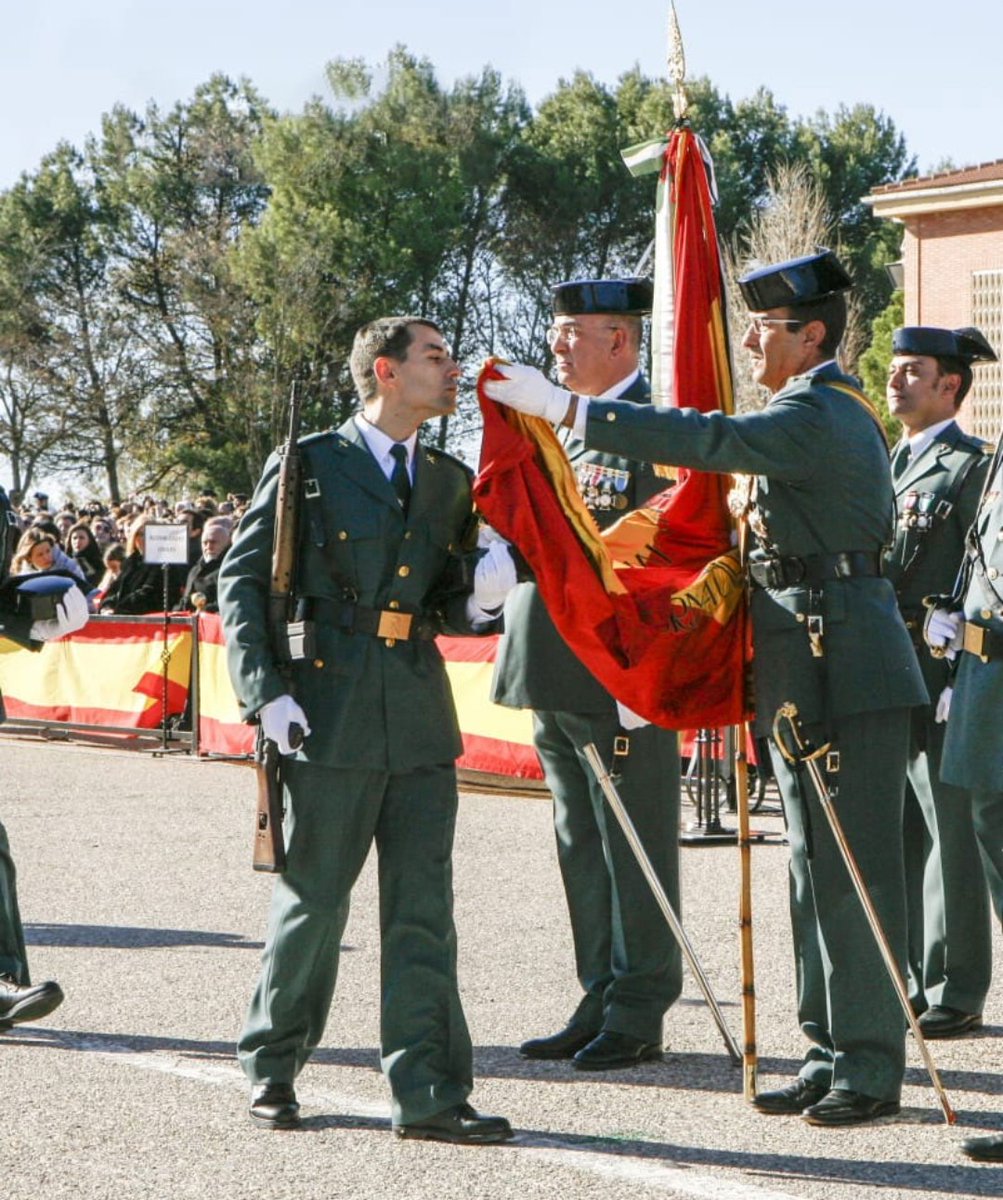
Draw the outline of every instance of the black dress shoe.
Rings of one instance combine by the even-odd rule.
[[[878,1099],[848,1089],[832,1089],[820,1101],[804,1110],[801,1117],[808,1123],[819,1126],[841,1126],[865,1123],[884,1116],[893,1115],[900,1113],[899,1101]]]
[[[1003,1133],[994,1135],[968,1138],[961,1142],[961,1148],[964,1154],[977,1161],[992,1162],[1003,1162]]]
[[[287,1083],[269,1082],[253,1087],[251,1095],[250,1116],[255,1123],[264,1128],[275,1129],[284,1129],[293,1128],[299,1124],[299,1107],[292,1084]]]
[[[587,1029],[572,1021],[564,1029],[552,1036],[528,1040],[520,1045],[519,1054],[525,1058],[545,1060],[570,1059],[580,1050],[593,1040],[598,1031]]]
[[[0,980],[0,1029],[7,1029],[18,1023],[35,1020],[48,1015],[62,1003],[64,995],[58,984],[51,980],[37,985],[21,985],[8,975],[1,975]]]
[[[925,1039],[941,1039],[961,1036],[981,1026],[983,1021],[982,1013],[972,1014],[947,1006],[934,1005],[927,1009],[918,1020],[919,1027]]]
[[[497,1143],[511,1139],[515,1135],[509,1123],[504,1117],[480,1115],[469,1103],[463,1103],[417,1122],[392,1126],[398,1138],[432,1140],[460,1144],[486,1144]]]
[[[578,1070],[608,1070],[634,1067],[644,1062],[661,1060],[663,1056],[663,1045],[647,1043],[633,1036],[613,1031],[602,1031],[572,1058],[572,1066]]]
[[[752,1102],[754,1107],[761,1113],[773,1115],[796,1115],[801,1113],[807,1108],[819,1102],[828,1092],[827,1088],[812,1083],[799,1076],[793,1083],[783,1088],[757,1093]]]

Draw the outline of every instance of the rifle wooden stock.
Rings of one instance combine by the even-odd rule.
[[[301,458],[298,444],[300,423],[299,382],[294,380],[291,388],[288,439],[280,451],[268,611],[268,624],[273,649],[280,666],[286,667],[294,657],[302,657],[307,643],[306,622],[298,622],[298,654],[291,650],[290,639],[297,548],[298,512],[301,489]],[[282,823],[283,813],[280,753],[275,742],[261,736],[256,754],[258,787],[254,837],[253,870],[271,873],[283,873],[286,863]]]
[[[279,771],[280,755],[275,742],[261,736],[256,760],[256,771],[258,787],[252,864],[255,871],[278,874],[284,871],[286,863],[282,824],[283,814],[282,789]]]

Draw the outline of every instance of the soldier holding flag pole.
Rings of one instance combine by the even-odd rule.
[[[880,577],[880,551],[891,535],[892,486],[885,440],[872,408],[835,360],[847,317],[844,293],[853,283],[834,253],[824,251],[754,271],[739,282],[751,316],[743,344],[752,358],[754,378],[772,393],[764,411],[735,416],[684,408],[638,410],[610,400],[585,399],[555,387],[531,367],[505,366],[483,388],[491,400],[574,428],[589,446],[701,470],[749,474],[752,480],[746,516],[755,542],[749,561],[758,732],[769,734],[777,707],[793,699],[816,743],[834,742],[840,752],[840,816],[897,961],[905,962],[905,911],[901,827],[910,707],[928,701],[920,670],[890,583]],[[817,802],[778,756],[773,757],[790,827],[791,903],[798,971],[800,1021],[811,1047],[793,1084],[757,1095],[756,1105],[763,1113],[803,1115],[812,1125],[853,1125],[898,1112],[905,1059],[904,1019],[849,877]]]

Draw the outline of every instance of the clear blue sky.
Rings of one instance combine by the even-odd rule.
[[[664,74],[668,0],[323,0],[173,0],[44,0],[8,6],[3,18],[4,62],[0,77],[0,188],[7,187],[63,138],[79,145],[116,102],[141,110],[151,98],[165,108],[188,97],[214,70],[248,78],[280,110],[298,110],[310,95],[324,92],[323,65],[336,56],[358,56],[377,64],[397,41],[432,61],[445,84],[490,62],[537,102],[579,67],[610,83],[637,62],[647,75]],[[924,171],[950,157],[958,167],[1003,157],[1003,69],[1003,4],[969,0],[934,5],[930,0],[841,0],[839,4],[813,5],[787,0],[676,0],[690,74],[708,76],[736,101],[766,84],[793,115],[867,101],[891,117]]]

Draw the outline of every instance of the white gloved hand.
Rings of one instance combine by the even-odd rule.
[[[924,638],[930,649],[942,651],[945,657],[953,660],[961,647],[963,638],[963,614],[959,611],[954,611],[943,608],[934,608],[930,612],[924,625]]]
[[[629,731],[643,727],[651,723],[649,721],[634,712],[625,705],[616,700],[617,713],[622,729]]]
[[[551,383],[537,368],[514,364],[498,363],[495,368],[506,377],[501,380],[485,380],[483,388],[489,398],[526,414],[543,418],[556,425],[561,422],[568,410],[572,394]]]
[[[38,641],[50,641],[76,631],[86,625],[89,615],[88,601],[80,589],[74,583],[57,602],[55,618],[34,621],[29,631],[29,638]]]
[[[953,692],[953,688],[947,685],[941,692],[936,705],[934,722],[939,723],[944,723],[948,721]]]
[[[263,733],[266,738],[274,742],[282,756],[294,753],[299,747],[290,744],[290,726],[294,724],[302,728],[302,738],[305,739],[311,732],[305,713],[291,695],[283,694],[262,706],[258,713]]]
[[[503,603],[508,593],[517,582],[516,568],[509,549],[509,544],[503,540],[494,540],[489,543],[485,552],[478,561],[474,571],[473,598],[479,608],[488,611],[498,609]]]

